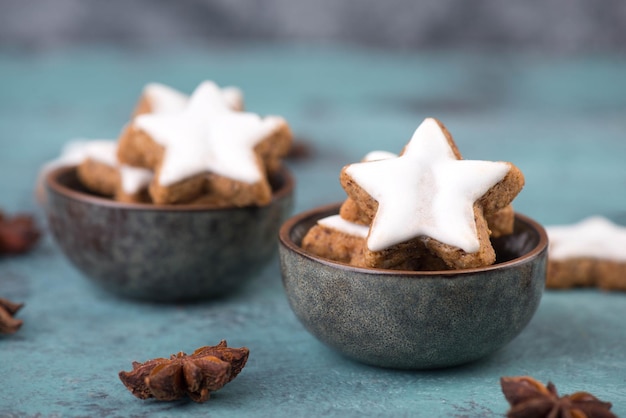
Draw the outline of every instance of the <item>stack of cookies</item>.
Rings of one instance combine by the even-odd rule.
[[[150,84],[145,87],[131,118],[117,141],[88,141],[73,145],[71,152],[78,165],[78,177],[85,187],[94,192],[120,201],[161,204],[204,204],[216,207],[238,207],[269,204],[272,193],[270,179],[279,169],[291,146],[292,136],[289,126],[283,118],[276,116],[261,117],[256,114],[243,111],[242,94],[238,89],[231,87],[221,89],[211,81],[205,81],[189,96],[167,86],[159,84]]]
[[[418,128],[399,156],[385,152],[369,153],[362,162],[348,165],[342,169],[340,177],[341,184],[348,196],[337,215],[322,219],[306,233],[302,243],[304,249],[325,258],[359,267],[406,270],[444,270],[474,268],[494,264],[496,257],[490,238],[513,233],[514,215],[511,203],[524,186],[524,178],[520,170],[510,162],[499,162],[464,160],[447,129],[436,119],[428,118]]]

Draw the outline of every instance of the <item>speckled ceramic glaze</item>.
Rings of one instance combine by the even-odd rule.
[[[225,209],[213,209],[201,206],[163,206],[121,203],[91,194],[80,185],[74,168],[61,168],[50,173],[46,179],[47,195],[46,212],[54,238],[70,261],[89,278],[105,288],[122,295],[154,301],[174,301],[209,298],[223,295],[238,287],[268,262],[275,253],[277,232],[281,224],[290,214],[293,204],[293,178],[285,168],[272,181],[274,192],[272,202],[268,206]]]
[[[303,324],[318,339],[347,356],[371,365],[407,369],[424,369],[454,366],[481,358],[504,346],[522,331],[537,309],[544,289],[548,238],[543,228],[531,219],[518,214],[515,219],[515,231],[511,236],[493,240],[498,259],[497,264],[485,268],[434,272],[415,272],[357,268],[320,258],[304,251],[300,246],[303,236],[318,219],[338,212],[339,205],[331,205],[297,215],[287,221],[280,229],[280,260],[284,286],[292,309]]]

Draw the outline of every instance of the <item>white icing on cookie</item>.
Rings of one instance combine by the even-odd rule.
[[[127,194],[131,195],[137,193],[143,189],[147,188],[153,177],[153,171],[143,168],[134,167],[126,165],[120,165],[118,169],[120,174],[122,190]]]
[[[67,143],[63,146],[60,156],[55,159],[44,164],[41,171],[41,176],[59,167],[77,165],[81,164],[88,156],[103,162],[108,165],[111,165],[111,158],[115,159],[114,150],[112,156],[109,149],[112,145],[115,150],[115,142],[110,140],[84,140],[74,140]]]
[[[556,260],[561,260],[573,258],[592,258],[626,262],[626,227],[620,226],[601,216],[594,216],[585,219],[578,223],[570,225],[553,226],[545,227],[549,237],[549,257]]]
[[[317,223],[322,226],[341,232],[345,234],[365,239],[369,232],[369,225],[363,225],[351,222],[344,219],[339,215],[334,215],[318,220]],[[368,153],[363,159],[363,161],[373,161],[394,158],[398,156],[391,152],[376,150]]]
[[[175,89],[160,83],[149,83],[144,88],[144,94],[150,104],[152,114],[153,113],[171,113],[178,112],[185,108],[189,99],[187,95]]]
[[[322,226],[338,231],[345,234],[365,239],[369,233],[369,226],[355,223],[346,220],[339,215],[334,215],[318,220],[317,223]],[[363,159],[363,161],[372,161],[388,159],[397,157],[397,154],[380,150],[368,152]]]
[[[93,160],[117,169],[120,175],[122,190],[127,194],[134,194],[147,187],[153,176],[152,171],[147,169],[134,167],[118,163],[117,155],[117,143],[113,141],[101,140],[95,140],[84,143],[84,158],[90,158]]]
[[[115,153],[116,145],[115,141],[98,139],[96,140],[75,140],[65,144],[59,157],[52,162],[60,166],[76,165],[82,163],[88,157],[95,159],[108,165],[115,165]]]
[[[90,158],[95,161],[109,166],[114,168],[118,166],[118,162],[116,154],[117,150],[117,142],[106,140],[94,140],[92,141],[88,141],[84,143],[84,159]]]
[[[141,168],[137,168],[119,164],[117,157],[117,145],[116,141],[110,140],[76,140],[68,143],[64,146],[61,155],[56,159],[46,164],[43,169],[45,173],[55,168],[63,166],[79,165],[88,158],[119,170],[123,191],[128,194],[134,194],[138,192],[143,188],[147,187],[153,176],[152,171]]]
[[[144,88],[144,94],[150,103],[152,113],[173,113],[182,111],[187,105],[189,100],[189,96],[169,86],[159,83],[149,83]],[[234,110],[243,110],[243,94],[239,88],[231,86],[221,88],[222,97],[228,107]]]
[[[46,175],[57,168],[69,166],[78,165],[84,161],[86,157],[85,151],[86,153],[87,144],[95,141],[78,140],[74,140],[65,144],[62,149],[61,154],[56,159],[46,162],[39,171],[36,188],[38,198],[43,204],[45,201],[45,196],[44,183]],[[102,140],[102,142],[109,142],[111,141]],[[101,142],[99,139],[95,142]]]
[[[222,88],[222,96],[228,106],[233,110],[242,111],[244,108],[244,102],[243,95],[242,91],[238,88],[233,86],[227,86]]]
[[[333,215],[328,217],[320,219],[316,222],[320,225],[344,233],[348,235],[354,236],[365,239],[369,232],[369,226],[357,224],[344,219],[339,215]]]
[[[218,87],[213,82],[204,82],[194,91],[184,111],[168,114],[146,114],[138,116],[134,122],[135,128],[143,130],[156,142],[166,148],[158,180],[161,185],[168,186],[191,176],[206,172],[212,172],[225,177],[251,184],[261,180],[264,176],[254,150],[256,145],[273,133],[285,123],[281,117],[270,117],[262,118],[256,114],[234,111],[226,104]]]
[[[457,159],[437,121],[428,118],[419,126],[400,157],[349,165],[346,172],[373,198],[380,204],[371,226],[367,246],[372,251],[380,251],[394,245],[422,236],[428,236],[443,243],[463,249],[466,253],[475,253],[480,247],[474,217],[473,204],[492,187],[504,178],[510,169],[509,163]]]
[[[365,156],[362,161],[372,161],[383,160],[391,158],[396,158],[397,154],[391,152],[380,150],[374,150],[376,151],[372,151],[365,155]]]

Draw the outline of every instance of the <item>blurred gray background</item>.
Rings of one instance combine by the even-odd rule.
[[[626,0],[537,0],[515,1],[487,0],[182,0],[0,0],[0,45],[23,49],[48,49],[87,43],[103,43],[133,47],[153,47],[163,43],[206,43],[238,41],[294,41],[359,44],[387,48],[410,49],[435,49],[484,48],[500,50],[532,50],[561,53],[626,51]]]

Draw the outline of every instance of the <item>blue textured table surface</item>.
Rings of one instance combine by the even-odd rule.
[[[251,46],[244,47],[141,52],[124,52],[102,49],[26,55],[13,51],[0,51],[0,205],[6,212],[33,211],[45,229],[44,217],[33,196],[39,165],[56,156],[65,142],[74,138],[112,138],[119,134],[144,83],[157,80],[189,92],[203,78],[242,87],[248,108],[261,114],[282,114],[313,151],[309,158],[289,162],[298,182],[296,212],[345,198],[337,178],[342,165],[359,160],[368,150],[381,149],[398,152],[424,117],[436,116],[446,124],[466,158],[512,161],[524,171],[528,183],[515,203],[516,209],[546,224],[569,223],[592,214],[626,213],[626,59],[605,56],[569,57],[472,55],[456,53],[402,54],[368,50]],[[0,295],[27,304],[17,316],[25,321],[20,332],[0,339],[0,416],[230,416],[394,416],[457,417],[502,416],[508,407],[499,389],[499,376],[531,375],[544,382],[551,380],[563,394],[583,389],[613,403],[616,414],[626,415],[626,294],[593,290],[547,291],[532,322],[511,344],[488,358],[459,368],[424,372],[387,370],[361,365],[337,355],[308,334],[293,315],[283,294],[277,259],[240,292],[226,299],[189,305],[159,305],[123,300],[97,289],[66,261],[48,234],[33,252],[22,257],[0,258]],[[239,377],[202,404],[185,401],[166,403],[136,400],[119,381],[117,372],[130,369],[131,363],[216,343],[222,340],[251,349],[250,361]]]

